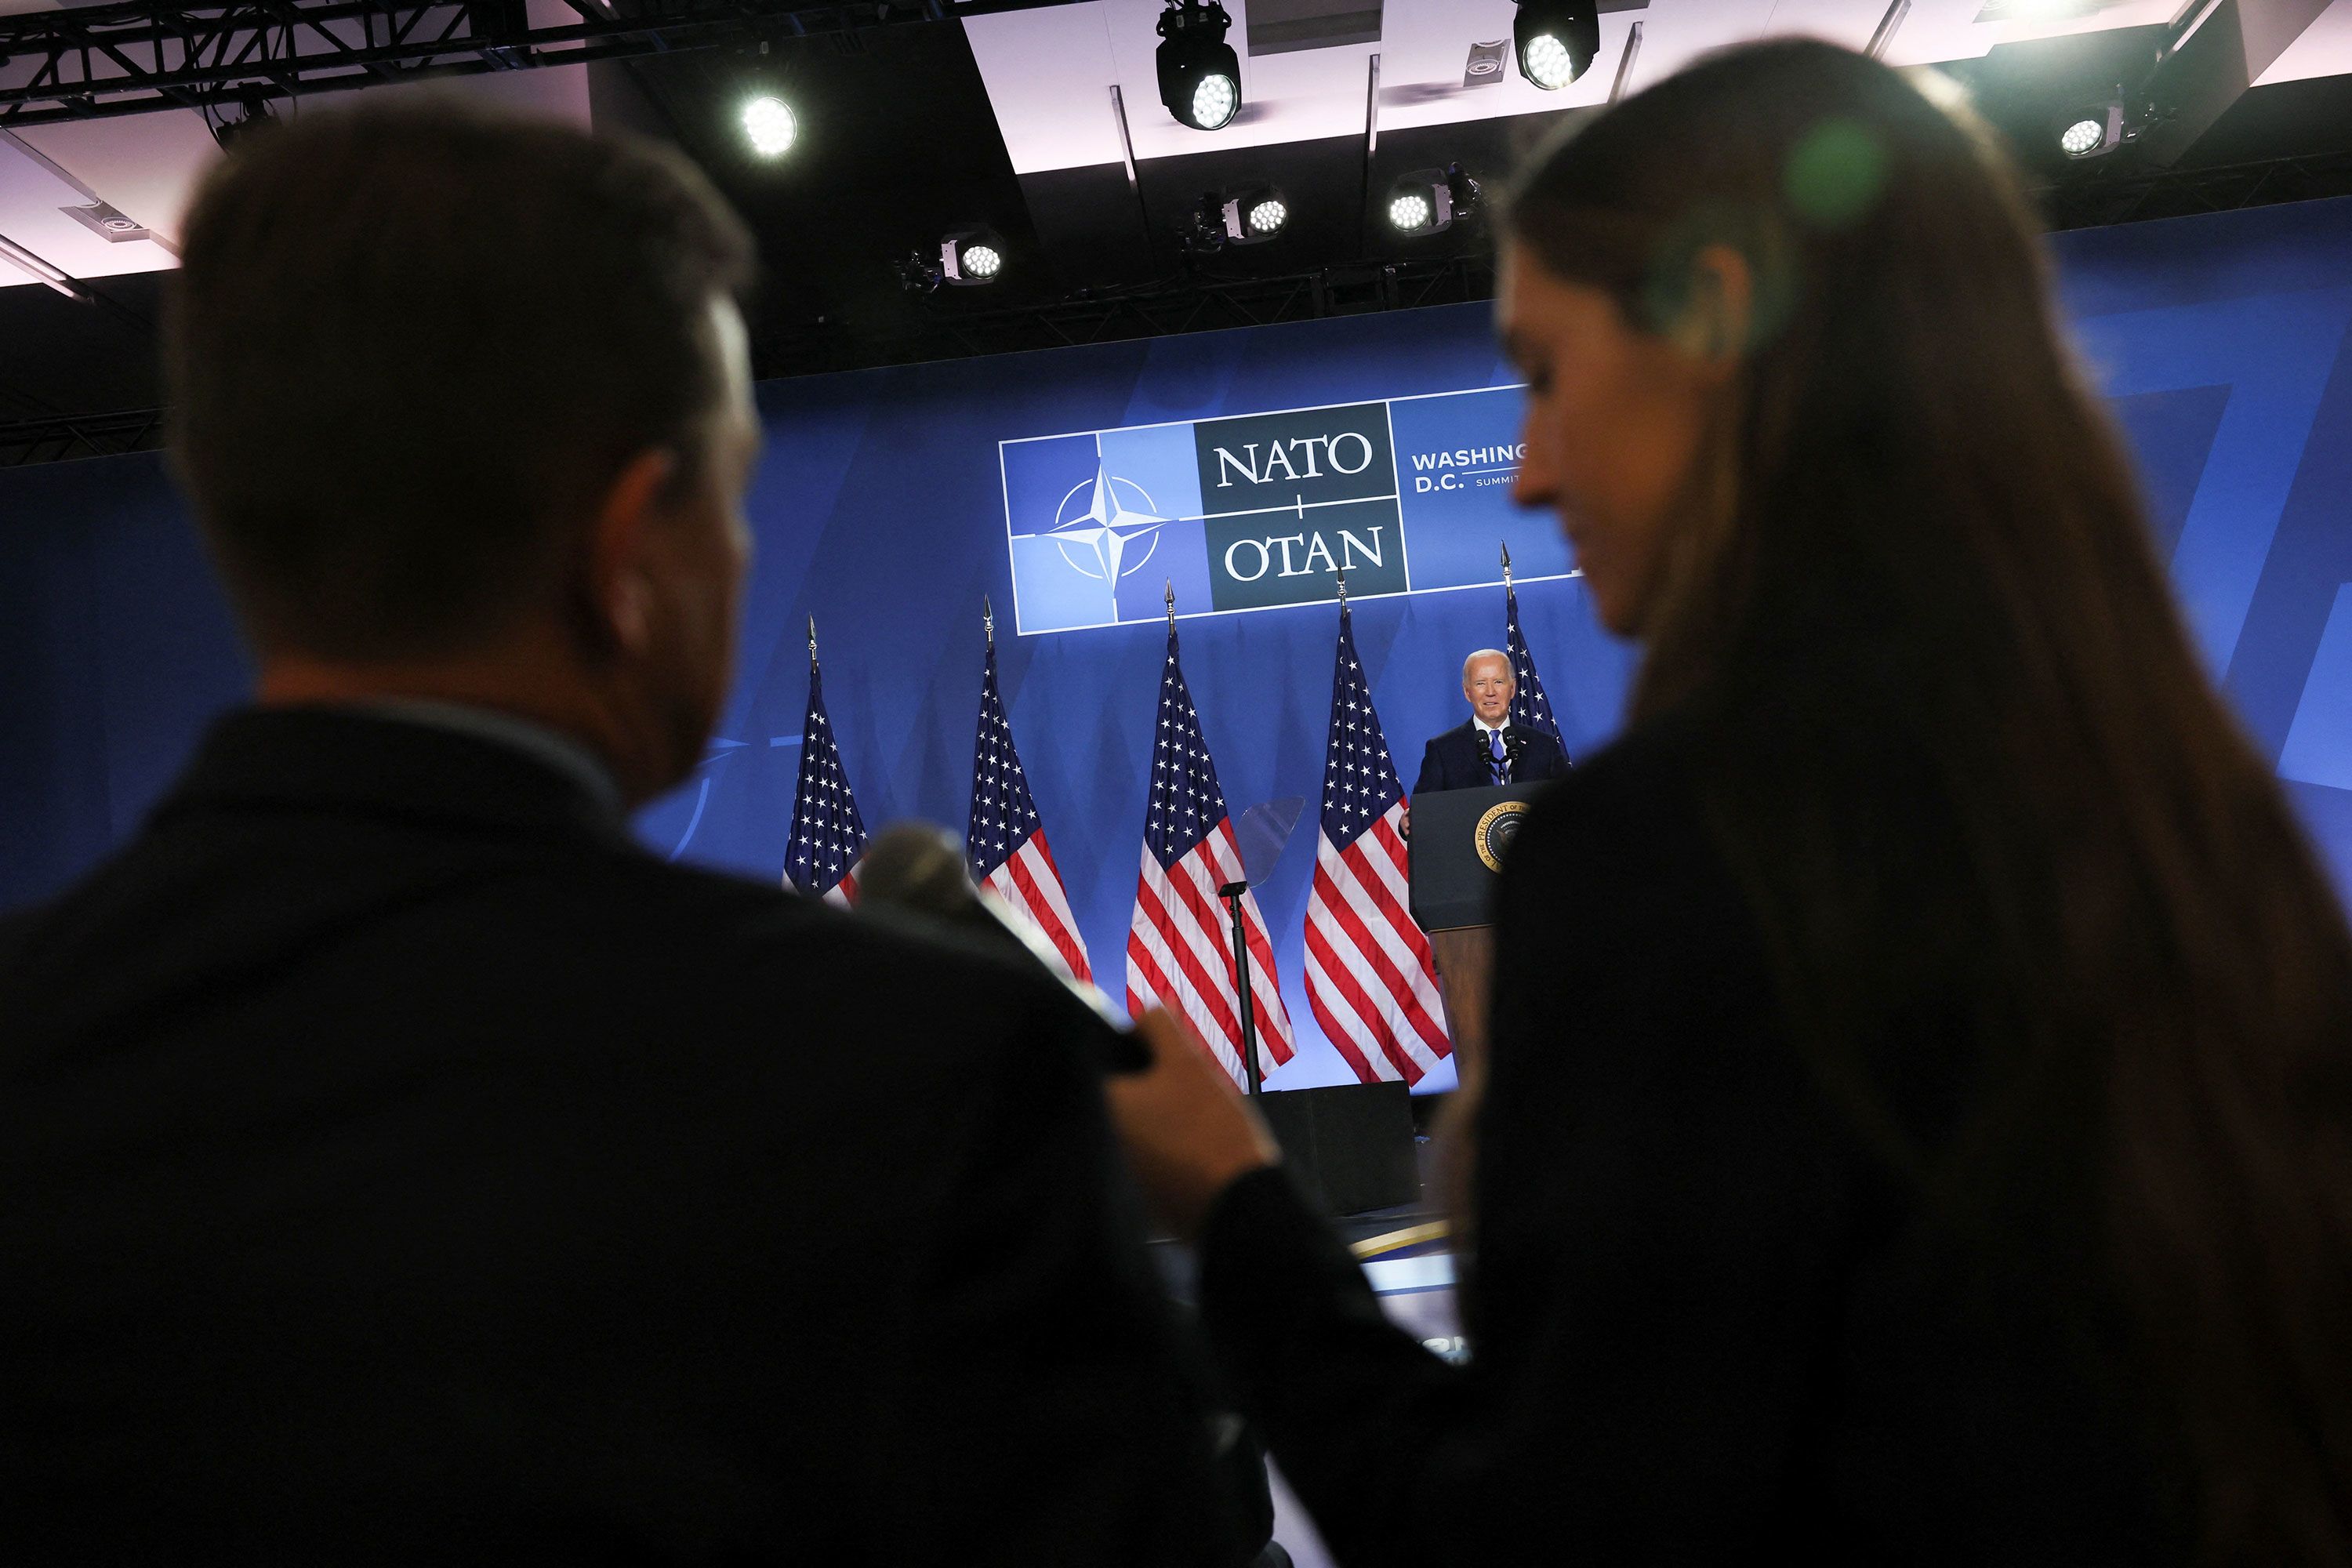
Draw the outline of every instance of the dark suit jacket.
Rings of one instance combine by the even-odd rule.
[[[1429,741],[1412,793],[1484,787],[1491,783],[1489,759],[1483,740],[1473,721],[1469,721]],[[1569,760],[1562,747],[1544,732],[1516,726],[1510,727],[1527,742],[1513,773],[1513,783],[1532,784],[1561,776],[1569,771]]]
[[[1475,1269],[1462,1295],[1471,1361],[1451,1367],[1387,1324],[1354,1262],[1275,1172],[1243,1178],[1218,1199],[1202,1242],[1202,1310],[1215,1349],[1265,1430],[1276,1458],[1347,1568],[1526,1563],[2167,1564],[2187,1560],[2186,1542],[2162,1522],[2160,1465],[2110,1363],[2112,1323],[2063,1323],[2049,1280],[2017,1276],[1979,1233],[1939,1221],[1872,1156],[1808,1071],[1780,1022],[1759,937],[1732,875],[1707,839],[1674,747],[1638,737],[1591,759],[1537,802],[1501,879],[1488,1085],[1477,1121]],[[1906,1040],[1927,1081],[1948,1081],[1955,1039],[1929,1029]]]
[[[497,743],[380,720],[310,710],[231,716],[128,849],[57,904],[0,926],[0,1529],[12,1561],[1213,1563],[1235,1554],[1213,1492],[1205,1422],[1127,1203],[1093,1066],[1104,1027],[1051,982],[761,886],[660,862],[551,767]]]

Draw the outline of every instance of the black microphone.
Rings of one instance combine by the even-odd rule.
[[[944,830],[927,823],[908,822],[891,826],[871,840],[856,868],[860,907],[908,911],[946,925],[1001,954],[1032,963],[1046,971],[1116,1030],[1122,1049],[1111,1049],[1104,1065],[1109,1071],[1137,1070],[1150,1062],[1125,1031],[1126,1025],[1099,990],[1074,977],[1043,933],[982,893],[971,879],[961,847]]]

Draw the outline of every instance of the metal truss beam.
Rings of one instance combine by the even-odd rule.
[[[2053,229],[2096,226],[2352,195],[2352,152],[2332,152],[2209,167],[2182,167],[2081,179],[2054,184],[2036,193]]]
[[[1446,258],[1363,264],[1257,279],[1201,277],[1088,294],[1042,305],[992,310],[963,308],[963,300],[937,296],[912,321],[880,327],[830,321],[823,325],[782,325],[763,331],[756,346],[756,374],[772,377],[1112,342],[1488,299],[1494,289],[1494,258],[1475,253]],[[2037,192],[2053,228],[2070,228],[2352,195],[2352,154],[2340,152],[2202,169],[2176,169],[2057,185]],[[154,449],[163,442],[163,416],[150,409],[111,414],[47,416],[0,421],[0,468]]]
[[[1115,342],[1487,299],[1494,292],[1492,255],[1479,253],[1439,259],[1368,263],[1258,279],[1194,278],[1122,289],[1088,291],[1055,303],[995,310],[974,310],[943,294],[918,319],[877,330],[835,321],[821,326],[784,326],[761,333],[758,348],[761,375],[794,374]]]
[[[116,414],[48,416],[0,422],[0,468],[158,449],[163,441],[163,416],[152,409]]]
[[[565,65],[688,49],[743,47],[772,40],[1062,4],[1070,0],[569,0],[579,19],[556,26],[530,26],[522,0],[480,0],[422,5],[374,0],[250,0],[242,4],[113,4],[0,16],[0,127],[26,126],[347,89],[388,81]]]

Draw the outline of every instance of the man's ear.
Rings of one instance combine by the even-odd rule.
[[[1692,258],[1682,310],[1669,335],[1687,353],[1700,362],[1715,379],[1727,379],[1748,349],[1754,319],[1754,275],[1746,257],[1731,246],[1717,244],[1705,247]]]
[[[588,563],[590,609],[597,629],[607,645],[630,653],[642,653],[652,638],[656,566],[649,554],[656,547],[654,525],[662,494],[677,464],[675,454],[666,448],[648,448],[630,459],[605,491],[594,519]]]

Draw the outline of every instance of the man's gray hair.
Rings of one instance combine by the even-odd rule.
[[[1482,658],[1492,658],[1502,659],[1506,667],[1506,676],[1515,681],[1517,677],[1509,657],[1504,650],[1489,647],[1475,650],[1465,658],[1462,670],[1462,679],[1465,686],[1469,680],[1472,664]]]

